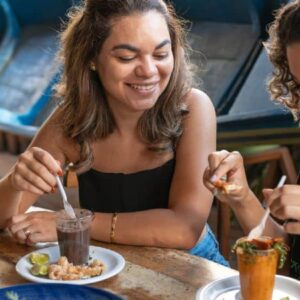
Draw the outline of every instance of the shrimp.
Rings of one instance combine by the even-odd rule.
[[[223,180],[219,180],[213,183],[215,187],[223,192],[223,193],[228,194],[233,191],[237,191],[241,189],[242,187],[233,183],[230,183]]]
[[[57,262],[57,265],[61,266],[64,272],[67,272],[69,265],[69,263],[67,257],[63,256],[61,256]]]
[[[50,279],[59,280],[76,280],[84,278],[88,278],[101,275],[105,269],[104,265],[101,261],[96,259],[91,262],[89,266],[83,265],[75,265],[75,266],[71,263],[69,263],[66,257],[63,256],[58,259],[57,264],[51,264],[49,267],[49,271],[48,275]]]
[[[49,267],[48,275],[50,279],[58,280],[62,280],[62,278],[64,274],[64,272],[62,266],[55,264],[51,264]]]

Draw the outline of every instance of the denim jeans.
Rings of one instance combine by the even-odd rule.
[[[219,250],[219,245],[216,239],[214,234],[208,224],[206,224],[206,232],[202,240],[195,245],[190,251],[189,249],[189,253],[215,262],[225,266],[229,267],[229,263],[228,262],[221,254]]]

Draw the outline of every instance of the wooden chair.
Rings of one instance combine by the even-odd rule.
[[[287,183],[291,184],[295,184],[297,180],[297,175],[295,166],[292,157],[288,148],[282,146],[278,146],[278,147],[268,150],[263,151],[256,153],[245,155],[243,155],[245,165],[249,165],[263,163],[268,162],[268,168],[264,179],[263,180],[263,188],[274,187],[276,184],[277,176],[277,171],[279,168],[280,173],[287,175]],[[222,203],[218,201],[218,215],[217,234],[220,245],[220,249],[224,257],[228,259],[230,251],[230,221],[231,211],[230,207],[226,204]]]

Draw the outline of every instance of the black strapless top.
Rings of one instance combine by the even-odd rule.
[[[105,212],[109,213],[116,212],[131,212],[159,208],[168,208],[169,192],[175,166],[175,157],[161,166],[156,168],[129,174],[117,173],[104,173],[92,169],[82,174],[78,175],[79,187],[79,197],[81,207],[97,212]]]

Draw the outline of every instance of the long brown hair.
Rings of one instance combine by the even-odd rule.
[[[268,88],[271,95],[274,100],[284,105],[290,109],[296,119],[299,119],[300,89],[299,83],[297,83],[290,72],[286,52],[288,46],[296,42],[300,42],[300,1],[296,0],[282,7],[275,12],[275,19],[269,28],[269,40],[264,44],[268,53],[270,60],[274,66],[272,76],[268,83]]]
[[[154,106],[143,114],[138,123],[138,128],[141,138],[149,145],[149,149],[156,151],[165,151],[175,144],[182,132],[182,119],[186,110],[183,101],[185,95],[191,89],[193,78],[187,54],[187,45],[183,21],[177,17],[172,6],[166,4],[161,0],[87,0],[81,6],[73,7],[68,14],[69,20],[61,36],[61,45],[60,58],[64,66],[62,78],[56,88],[57,97],[62,100],[60,106],[60,112],[63,117],[62,124],[64,135],[80,144],[80,160],[76,163],[75,168],[89,165],[93,158],[90,143],[99,138],[103,138],[112,133],[115,127],[115,121],[108,104],[99,77],[90,68],[91,62],[98,54],[105,40],[110,34],[112,21],[117,18],[130,15],[134,13],[145,13],[152,10],[156,11],[164,16],[170,33],[174,60],[174,68],[167,86]]]

